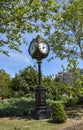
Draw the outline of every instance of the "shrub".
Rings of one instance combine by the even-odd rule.
[[[77,104],[78,100],[77,98],[69,97],[71,98],[66,98],[66,100],[64,100],[64,105],[67,107],[73,107]]]
[[[67,116],[64,109],[63,105],[59,102],[55,103],[53,103],[52,108],[52,118],[53,122],[60,123],[65,122],[67,118]]]
[[[78,103],[79,105],[83,105],[83,96],[78,96]]]
[[[3,116],[26,116],[30,114],[32,109],[33,109],[34,105],[34,99],[29,98],[25,98],[24,97],[20,98],[14,98],[8,99],[0,100],[0,117]]]
[[[61,103],[63,106],[63,101],[62,100],[54,101],[50,99],[48,99],[46,100],[47,106],[48,108],[52,109],[54,103]]]
[[[57,102],[50,99],[47,99],[46,101],[47,107],[51,109],[53,104],[53,103]]]

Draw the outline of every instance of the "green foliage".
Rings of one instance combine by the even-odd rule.
[[[82,96],[83,94],[83,74],[80,74],[80,72],[74,86],[74,91],[78,96]]]
[[[29,66],[23,70],[18,73],[20,74],[16,74],[15,78],[13,78],[11,83],[11,87],[13,90],[13,96],[17,97],[26,96],[26,97],[30,96],[34,96],[35,86],[36,88],[37,82],[37,72],[33,67]]]
[[[79,64],[76,59],[71,59],[73,58],[69,59],[66,70],[62,65],[64,71],[66,71],[69,75],[70,80],[72,81],[67,84],[66,85],[66,92],[68,96],[77,97],[80,95],[83,95],[83,74],[82,69],[78,68],[78,64]]]
[[[53,113],[52,114],[52,118],[53,122],[61,123],[66,121],[67,117],[64,109],[61,103],[57,102],[58,103],[54,103],[52,107]]]
[[[0,117],[3,116],[1,117],[6,116],[26,116],[30,115],[32,109],[33,110],[35,106],[35,99],[34,99],[30,97],[26,98],[27,97],[22,97],[20,98],[13,98],[0,100]],[[62,104],[62,101],[54,101],[50,99],[46,101],[47,105],[48,108],[52,110],[53,108],[53,104],[57,104],[58,103]]]
[[[46,93],[47,91],[47,99],[58,100],[60,100],[63,94],[64,94],[65,88],[65,84],[60,81],[59,79],[55,78],[54,79],[50,76],[46,76],[48,77],[44,77],[43,80],[43,85],[46,86],[46,91],[47,89]]]
[[[6,71],[1,69],[0,72],[0,96],[1,98],[8,97],[10,96],[12,91],[10,87],[11,79],[9,74],[5,72]]]
[[[65,69],[69,72],[76,73],[78,74],[79,73],[77,69],[77,68],[79,64],[76,59],[74,59],[72,58],[68,60],[67,68]]]
[[[0,16],[1,20],[0,27],[0,52],[5,54],[8,55],[8,51],[4,49],[5,46],[9,48],[9,49],[13,49],[17,51],[20,51],[19,47],[20,45],[25,43],[26,42],[22,35],[26,33],[26,32],[33,33],[34,31],[37,32],[44,30],[43,31],[48,37],[48,41],[51,45],[51,48],[55,55],[54,57],[59,57],[62,59],[66,58],[65,57],[69,58],[70,57],[79,58],[79,57],[83,59],[83,44],[82,46],[83,38],[83,29],[82,31],[83,25],[83,0],[76,0],[69,3],[68,5],[63,2],[60,3],[55,1],[56,0],[49,0],[43,1],[37,0],[25,0],[21,1],[21,0],[16,1],[12,0],[12,2],[8,1],[3,1],[1,0],[0,3]],[[60,5],[62,8],[62,10],[60,10]],[[53,28],[53,32],[52,30]],[[45,33],[44,31],[45,29]]]
[[[26,116],[30,115],[32,108],[33,110],[34,104],[34,99],[30,98],[26,98],[22,97],[23,98],[14,98],[8,99],[0,100],[0,116]]]
[[[77,103],[81,105],[83,105],[83,95],[79,96],[78,97],[78,102]]]
[[[59,7],[59,3],[54,0],[43,1],[37,0],[16,0],[18,1],[12,0],[13,1],[5,0],[0,0],[0,16],[1,20],[0,25],[0,52],[4,54],[8,55],[8,49],[4,49],[5,46],[9,48],[9,49],[13,49],[17,51],[20,51],[19,47],[20,45],[25,43],[26,42],[24,38],[23,39],[23,34],[27,33],[25,32],[31,33],[35,32],[39,32],[41,27],[40,26],[41,24],[38,24],[38,20],[41,23],[43,22],[44,24],[51,16],[52,12],[56,12]]]
[[[48,32],[46,27],[46,30],[45,35],[49,35],[49,37],[48,42],[51,43],[51,48],[54,53],[55,56],[53,57],[59,57],[63,60],[64,58],[68,58],[69,59],[71,57],[75,58],[79,58],[83,59],[83,14],[82,16],[83,12],[83,0],[75,0],[70,3],[66,4],[65,2],[61,3],[62,9],[63,10],[58,11],[58,13],[54,15],[52,22],[51,28],[52,26],[53,28],[53,34],[48,28]],[[44,28],[45,30],[45,27]]]
[[[76,106],[78,102],[78,98],[70,97],[64,97],[62,98],[63,104],[65,107],[72,107]]]
[[[50,99],[47,99],[46,102],[48,108],[52,110],[53,108],[53,104],[58,103],[62,104],[63,105],[64,105],[64,101],[62,100],[55,101]]]

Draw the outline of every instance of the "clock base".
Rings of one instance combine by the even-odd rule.
[[[41,120],[48,119],[51,117],[51,110],[47,109],[35,110],[37,109],[31,111],[31,119],[37,120]]]

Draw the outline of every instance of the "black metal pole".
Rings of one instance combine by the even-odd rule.
[[[41,70],[41,65],[42,61],[40,60],[37,61],[38,65],[38,85],[41,86],[42,85],[42,81]]]

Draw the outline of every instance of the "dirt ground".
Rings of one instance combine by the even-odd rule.
[[[61,130],[83,130],[83,105],[82,107],[74,108],[72,108],[67,111],[68,119],[66,123],[67,125],[60,129]]]
[[[71,123],[73,124],[69,126],[69,125],[65,127],[64,125],[64,128],[59,129],[62,130],[83,130],[83,121],[82,121],[78,123],[73,123],[75,124]]]

